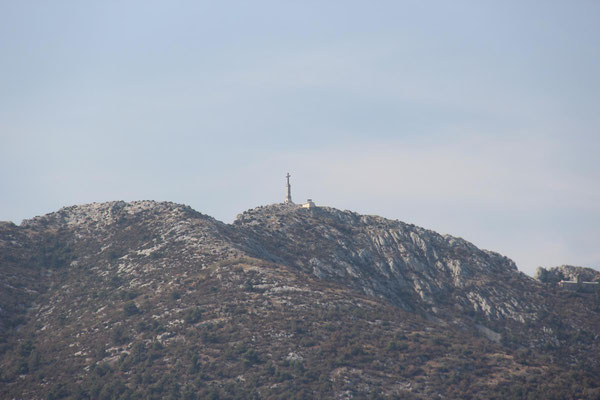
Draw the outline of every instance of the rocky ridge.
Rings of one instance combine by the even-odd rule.
[[[69,207],[16,224],[0,223],[0,394],[6,398],[164,398],[168,392],[173,398],[292,398],[291,393],[302,394],[299,398],[361,398],[368,397],[432,398],[444,395],[451,398],[491,398],[498,392],[504,399],[525,375],[536,382],[520,388],[538,395],[548,392],[561,393],[577,377],[576,393],[583,397],[596,392],[600,327],[600,299],[589,294],[565,293],[521,274],[512,261],[497,253],[478,249],[467,241],[396,221],[323,207],[308,209],[282,204],[259,207],[240,214],[232,224],[225,224],[182,205],[164,202],[103,203]]]
[[[481,315],[490,320],[511,318],[524,323],[544,308],[535,294],[538,283],[520,272],[511,260],[497,253],[480,249],[460,238],[444,235],[412,225],[375,216],[367,216],[326,207],[307,210],[294,205],[283,204],[260,207],[240,214],[232,224],[242,232],[241,237],[249,238],[245,246],[252,255],[291,265],[322,279],[341,280],[371,296],[383,298],[408,311],[420,310],[436,314],[454,312]]]

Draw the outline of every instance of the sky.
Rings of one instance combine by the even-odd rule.
[[[187,204],[226,223],[247,208],[284,201],[286,172],[291,173],[292,195],[297,203],[309,198],[322,205],[396,219],[468,240],[512,258],[523,272],[532,275],[536,267],[566,264],[600,268],[600,35],[599,1],[460,1],[210,1],[0,1],[0,220],[20,221],[70,205],[113,200],[164,200]]]

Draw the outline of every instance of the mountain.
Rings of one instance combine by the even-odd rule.
[[[30,399],[195,398],[406,398],[411,399],[600,398],[600,294],[563,290],[552,282],[541,282],[520,272],[512,261],[499,254],[478,248],[463,239],[437,233],[403,222],[324,207],[307,209],[291,204],[266,205],[240,214],[232,224],[225,224],[183,205],[165,202],[142,201],[98,203],[70,207],[22,222],[20,226],[0,222],[0,397]]]

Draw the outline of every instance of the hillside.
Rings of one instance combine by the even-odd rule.
[[[324,207],[309,210],[286,204],[263,206],[240,214],[232,224],[225,224],[177,203],[141,202],[113,202],[69,207],[16,224],[0,223],[0,398],[189,398],[417,398],[600,398],[599,378],[600,295],[565,291],[522,274],[511,260],[497,253],[479,249],[467,241],[397,221]]]

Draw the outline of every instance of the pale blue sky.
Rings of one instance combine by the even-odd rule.
[[[244,209],[283,200],[286,171],[292,173],[293,195],[298,202],[312,196],[317,203],[397,219],[463,237],[479,246],[500,252],[515,260],[521,270],[531,274],[538,265],[574,264],[600,268],[600,1],[254,1],[250,2],[150,1],[0,1],[0,220],[20,221],[65,206],[96,201],[150,199],[180,202],[228,223]]]

